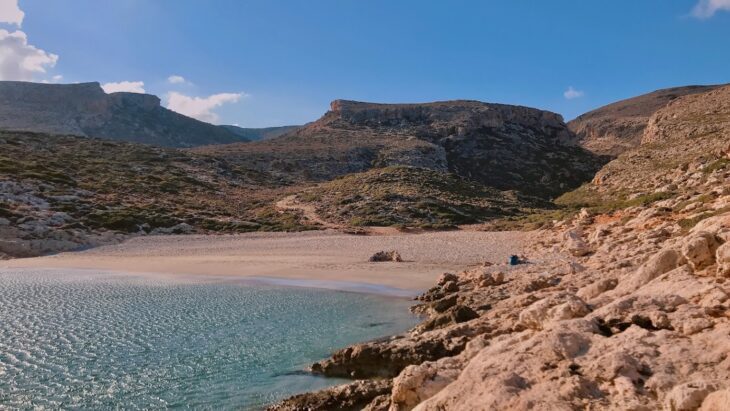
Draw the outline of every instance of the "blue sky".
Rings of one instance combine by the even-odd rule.
[[[302,123],[316,119],[327,110],[330,101],[338,98],[382,102],[418,102],[461,98],[531,106],[559,112],[568,120],[581,113],[616,100],[669,86],[730,82],[730,0],[627,0],[597,1],[575,0],[536,1],[325,0],[173,0],[19,0],[19,7],[25,14],[21,25],[5,24],[7,31],[23,30],[28,44],[58,57],[33,75],[34,80],[69,82],[144,82],[143,90],[160,96],[166,104],[173,91],[176,107],[210,121],[254,127]],[[187,81],[170,84],[168,76],[179,75]]]

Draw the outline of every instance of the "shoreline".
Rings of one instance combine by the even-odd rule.
[[[92,268],[60,267],[51,267],[35,266],[33,267],[6,267],[0,269],[11,272],[58,272],[62,273],[71,272],[75,274],[95,274],[108,275],[113,278],[159,280],[181,283],[198,284],[225,284],[247,286],[258,286],[313,289],[327,291],[366,294],[382,297],[405,299],[411,300],[426,290],[411,290],[381,285],[346,281],[335,281],[311,279],[295,279],[278,277],[256,276],[226,276],[191,274],[178,274],[151,272],[135,272],[112,270],[101,270]]]
[[[181,278],[189,275],[225,279],[243,279],[295,286],[315,286],[314,288],[345,289],[354,291],[373,290],[404,296],[414,296],[433,286],[439,275],[489,261],[493,262],[504,261],[509,255],[521,253],[527,232],[497,232],[455,231],[420,233],[396,233],[373,236],[350,235],[335,231],[317,231],[293,233],[257,233],[233,235],[180,235],[136,237],[119,244],[48,256],[0,261],[0,269],[39,269],[43,268],[110,271],[134,274],[166,275]],[[396,250],[403,256],[404,262],[386,262],[374,263],[367,261],[371,255],[382,250]]]

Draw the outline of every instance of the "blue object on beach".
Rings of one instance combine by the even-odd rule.
[[[509,264],[512,265],[518,265],[519,263],[519,257],[516,255],[511,255],[509,259]]]

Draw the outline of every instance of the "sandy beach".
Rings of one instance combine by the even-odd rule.
[[[526,233],[514,232],[493,232],[457,231],[414,234],[398,233],[368,236],[352,235],[334,231],[297,233],[256,233],[236,235],[206,235],[137,237],[120,244],[101,247],[79,252],[70,252],[44,257],[0,261],[0,268],[69,268],[170,275],[197,275],[231,277],[270,278],[294,283],[309,279],[314,286],[342,282],[381,286],[413,291],[421,291],[433,286],[435,279],[443,272],[460,270],[470,265],[480,264],[486,261],[503,262],[512,254],[520,254]],[[398,250],[406,262],[400,263],[368,263],[369,256],[380,250]]]

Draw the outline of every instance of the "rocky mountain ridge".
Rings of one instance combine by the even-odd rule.
[[[120,92],[108,94],[104,92],[99,83],[61,84],[48,84],[8,81],[0,81],[0,130],[21,131],[102,138],[171,147],[189,147],[210,144],[222,144],[248,140],[224,128],[193,119],[162,107],[157,96],[145,94]]]
[[[616,156],[639,145],[650,118],[657,111],[679,97],[707,92],[722,86],[713,85],[709,86],[693,86],[677,87],[659,90],[639,96],[616,102],[581,115],[567,124],[570,130],[575,133],[575,142],[585,148],[598,154]]]
[[[196,151],[218,156],[251,168],[296,180],[323,181],[348,174],[389,166],[408,166],[448,172],[499,190],[516,190],[547,198],[558,195],[590,179],[604,160],[578,147],[566,144],[571,134],[558,114],[530,108],[468,101],[453,101],[418,104],[376,104],[336,100],[322,118],[293,132],[271,141],[197,148]]]

